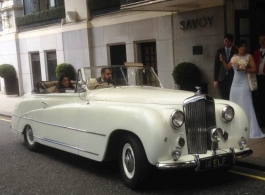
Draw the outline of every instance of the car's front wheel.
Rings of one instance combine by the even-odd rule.
[[[148,174],[149,169],[149,165],[150,165],[148,161],[142,144],[138,137],[130,134],[129,135],[125,135],[122,139],[120,147],[119,158],[119,164],[121,175],[123,181],[129,188],[133,189],[139,187],[141,184],[146,178]]]
[[[32,130],[31,126],[27,125],[29,126],[26,126],[26,128],[24,132],[24,141],[26,145],[27,148],[32,151],[36,151],[38,147],[38,142],[37,144],[35,137],[34,138],[33,128]]]

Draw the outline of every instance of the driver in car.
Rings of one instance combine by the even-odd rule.
[[[109,83],[107,84],[112,83],[113,83],[112,78],[112,70],[109,68],[102,68],[101,71],[101,77],[100,77],[96,79],[99,84],[103,83],[104,82]]]

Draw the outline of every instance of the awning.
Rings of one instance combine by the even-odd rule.
[[[208,8],[213,7],[220,6],[224,4],[224,0],[196,0],[198,1],[192,0],[121,0],[121,8],[122,10],[135,11],[153,11],[174,12],[183,12],[195,10]]]

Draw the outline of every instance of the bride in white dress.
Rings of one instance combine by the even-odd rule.
[[[227,65],[226,63],[223,56],[220,56],[220,60],[223,64],[226,70],[228,70],[231,68],[235,69],[234,70],[234,76],[231,88],[230,95],[230,101],[234,102],[241,106],[247,115],[250,125],[249,137],[252,138],[260,138],[265,137],[265,134],[263,134],[257,122],[252,100],[252,93],[249,86],[247,75],[247,73],[256,73],[257,71],[255,63],[253,58],[251,54],[247,54],[246,52],[247,48],[247,44],[246,41],[242,40],[236,45],[237,51],[238,49],[238,54],[235,54],[229,63]],[[246,64],[250,65],[248,67],[244,67],[244,63],[240,63],[241,67],[237,62],[246,62],[245,66]]]

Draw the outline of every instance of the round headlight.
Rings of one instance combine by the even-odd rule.
[[[233,120],[235,113],[233,107],[232,107],[228,105],[224,107],[222,111],[222,118],[227,122],[229,122]]]
[[[178,110],[174,110],[170,117],[171,121],[171,125],[175,128],[178,128],[182,126],[184,122],[185,119],[184,114],[182,111]]]
[[[223,135],[223,130],[219,128],[213,128],[215,129],[211,129],[210,132],[211,140],[216,143],[220,141],[222,139]]]

